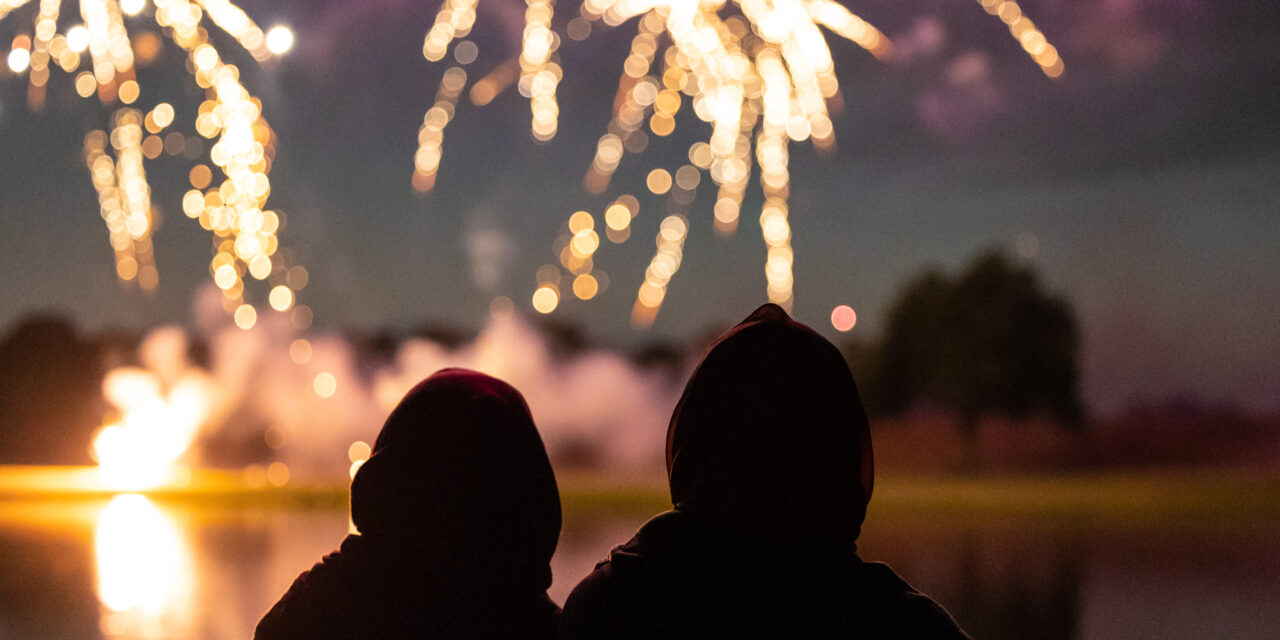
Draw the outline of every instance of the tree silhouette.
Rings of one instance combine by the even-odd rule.
[[[988,250],[976,257],[955,280],[931,268],[911,282],[890,307],[886,331],[874,358],[876,405],[887,413],[901,413],[917,403],[928,402],[954,411],[966,440],[972,443],[982,415],[997,413],[1020,419],[1044,413],[1072,427],[1080,426],[1083,414],[1078,384],[1078,327],[1072,308],[1065,299],[1045,291],[1033,269],[1015,264],[1000,251]]]
[[[57,315],[41,314],[25,318],[0,339],[0,462],[34,464],[85,464],[90,462],[88,451],[92,434],[100,425],[103,409],[100,390],[103,370],[98,346],[80,337],[72,323]]]

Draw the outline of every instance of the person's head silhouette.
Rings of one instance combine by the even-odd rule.
[[[431,376],[408,392],[386,421],[374,444],[372,456],[359,468],[351,487],[352,520],[358,530],[373,541],[403,547],[475,570],[495,563],[509,573],[513,563],[540,565],[550,579],[546,564],[555,549],[561,525],[561,510],[555,479],[541,440],[522,396],[511,386],[496,378],[463,369],[445,369]]]
[[[561,511],[556,482],[542,442],[521,394],[509,385],[485,374],[450,368],[434,374],[409,391],[387,419],[375,443],[371,457],[358,469],[351,487],[351,517],[360,534],[347,536],[340,549],[301,575],[258,625],[257,638],[473,637],[480,638],[554,638],[559,610],[545,593],[551,582],[550,559],[555,550],[561,525]]]
[[[946,611],[898,577],[887,565],[863,561],[854,550],[871,495],[874,475],[868,423],[852,376],[840,352],[827,340],[791,318],[777,305],[765,304],[715,342],[694,371],[673,414],[667,433],[667,467],[674,510],[653,517],[576,586],[566,601],[559,634],[564,640],[675,638],[874,637],[966,638]]]
[[[874,474],[868,423],[852,376],[840,352],[827,340],[791,318],[777,305],[765,304],[714,343],[692,375],[673,414],[667,433],[667,461],[673,510],[654,516],[577,585],[565,603],[559,637],[568,640],[666,638],[883,637],[966,638],[946,611],[898,577],[887,565],[862,561],[854,549],[871,495]]]
[[[719,528],[746,537],[796,544],[851,545],[858,535],[873,486],[872,450],[867,420],[852,376],[840,352],[826,339],[791,318],[777,305],[765,304],[713,344],[690,379],[670,421],[667,439],[667,460],[672,500],[677,510],[701,516]]]

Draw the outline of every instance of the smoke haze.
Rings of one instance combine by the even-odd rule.
[[[202,442],[238,443],[248,450],[265,443],[269,461],[285,462],[294,478],[333,479],[349,471],[348,448],[356,441],[372,443],[385,417],[405,393],[419,381],[442,368],[464,366],[505,380],[523,393],[553,460],[565,464],[591,463],[622,471],[662,466],[666,426],[681,389],[686,361],[674,366],[640,366],[615,351],[588,349],[564,356],[553,349],[546,336],[524,318],[512,313],[494,313],[473,340],[452,347],[424,337],[410,337],[397,344],[389,361],[364,357],[350,341],[336,334],[306,335],[307,350],[290,346],[303,337],[291,327],[285,314],[264,313],[253,328],[243,331],[208,301],[217,291],[201,291],[196,305],[198,336],[187,336],[182,328],[168,326],[151,331],[140,348],[140,361],[162,380],[172,380],[193,368],[212,381],[211,413],[202,430]],[[190,364],[187,345],[195,337],[208,345],[207,372]],[[337,385],[329,397],[322,397],[318,376],[330,373]],[[211,464],[211,459],[198,443],[187,459],[194,464]]]

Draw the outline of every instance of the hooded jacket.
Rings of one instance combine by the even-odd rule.
[[[259,623],[254,638],[554,638],[559,609],[545,594],[551,582],[550,562],[561,528],[561,512],[555,478],[528,409],[520,393],[500,380],[471,371],[447,368],[431,376],[410,391],[388,417],[375,443],[371,457],[357,472],[351,487],[351,516],[359,534],[348,535],[339,549],[302,574]]]
[[[714,343],[692,375],[673,414],[667,436],[667,462],[673,510],[654,517],[577,586],[566,601],[560,638],[966,638],[944,609],[903,581],[885,564],[864,562],[854,553],[873,486],[873,461],[868,423],[853,379],[838,349],[811,329],[790,319],[780,307],[768,303]]]

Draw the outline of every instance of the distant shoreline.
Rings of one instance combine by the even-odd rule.
[[[1233,517],[1269,520],[1280,519],[1280,468],[1227,468],[984,475],[929,475],[885,474],[877,478],[871,513],[888,516],[916,513],[950,517],[1077,518],[1112,521],[1172,518]],[[346,509],[349,488],[344,484],[291,484],[281,487],[256,485],[247,481],[243,470],[198,469],[181,472],[179,483],[138,492],[158,501],[200,507],[227,508]],[[558,474],[566,518],[613,513],[623,515],[654,513],[671,507],[661,474],[615,476],[599,472],[571,471]],[[98,501],[123,492],[103,487],[96,480],[96,467],[18,466],[0,466],[0,522],[15,504]]]

